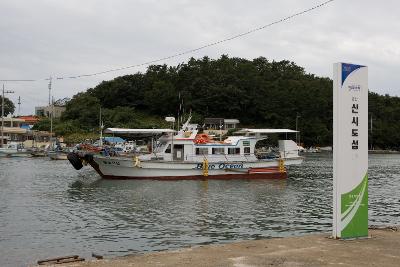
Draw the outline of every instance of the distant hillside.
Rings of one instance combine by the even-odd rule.
[[[328,78],[322,78],[305,72],[303,68],[290,61],[270,61],[262,57],[250,60],[225,56],[215,60],[206,57],[199,59],[192,59],[175,67],[164,65],[150,65],[146,72],[118,77],[110,81],[104,81],[97,86],[75,96],[66,105],[67,109],[62,118],[60,124],[70,125],[66,129],[60,126],[64,134],[73,129],[80,129],[84,131],[94,130],[98,126],[100,105],[102,107],[106,126],[133,127],[160,127],[165,116],[176,116],[180,105],[183,101],[182,109],[193,111],[195,120],[200,123],[204,117],[238,118],[243,125],[259,127],[282,128],[295,128],[296,115],[301,116],[298,121],[298,127],[301,132],[301,141],[308,145],[330,145],[332,141],[332,81]],[[398,123],[400,119],[400,101],[399,97],[381,96],[375,93],[370,93],[370,111],[373,117],[373,143],[380,148],[398,147],[400,134]]]

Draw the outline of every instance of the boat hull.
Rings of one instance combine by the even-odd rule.
[[[30,153],[32,157],[46,157],[47,155],[47,153],[45,152],[32,152]]]
[[[61,152],[48,152],[47,154],[50,159],[55,160],[67,160],[67,153]]]
[[[0,151],[0,157],[31,157],[31,154],[28,152],[22,151],[24,152],[18,151],[19,152],[6,151],[8,152],[4,151]]]
[[[276,159],[253,162],[213,162],[209,163],[207,171],[203,169],[203,163],[191,162],[177,162],[147,161],[139,162],[134,159],[126,158],[118,158],[95,156],[89,163],[99,174],[103,179],[151,179],[170,180],[193,179],[283,179],[287,177],[286,169],[279,166],[279,160]],[[298,157],[285,162],[285,165],[300,164],[303,158]]]

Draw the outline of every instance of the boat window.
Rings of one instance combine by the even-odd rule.
[[[228,154],[240,154],[240,148],[239,147],[237,148],[228,148]]]
[[[224,148],[212,148],[212,154],[226,154],[224,152]]]
[[[171,153],[171,144],[169,144],[165,151],[165,153]]]
[[[243,146],[250,146],[250,141],[246,140],[247,141],[243,141]]]
[[[196,148],[196,155],[208,155],[208,148]]]
[[[250,153],[250,147],[244,147],[244,153],[245,155],[249,155]]]

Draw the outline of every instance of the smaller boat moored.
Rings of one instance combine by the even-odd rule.
[[[6,147],[0,148],[0,157],[29,157],[31,156],[29,151],[26,149],[24,147],[22,143],[12,142],[9,143],[4,146]]]

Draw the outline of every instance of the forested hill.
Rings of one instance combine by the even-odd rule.
[[[301,132],[301,141],[308,145],[330,145],[332,141],[332,81],[328,78],[317,77],[311,74],[307,74],[303,68],[290,61],[270,61],[262,57],[251,60],[223,56],[215,60],[206,57],[199,59],[191,59],[186,63],[171,67],[166,65],[150,65],[146,72],[118,77],[110,81],[104,81],[97,86],[77,95],[67,104],[67,109],[57,130],[62,134],[79,129],[89,131],[98,127],[100,105],[103,110],[106,127],[160,127],[164,116],[176,116],[181,101],[186,112],[192,110],[196,122],[201,123],[204,117],[238,118],[243,126],[295,129],[296,116],[300,116],[298,120],[298,127]],[[370,92],[370,111],[373,117],[373,135],[374,144],[382,148],[395,147],[400,143],[400,128],[397,123],[400,119],[400,101],[399,97],[382,96]]]

